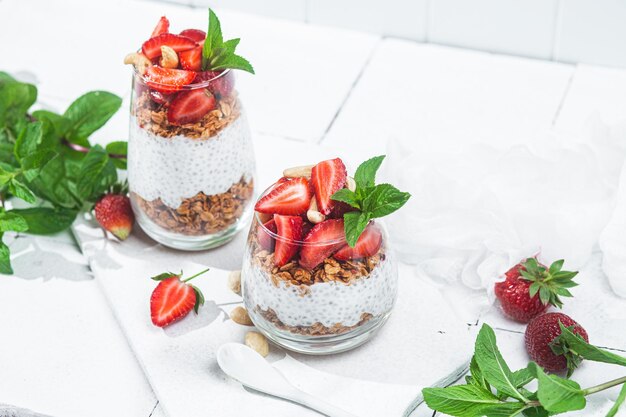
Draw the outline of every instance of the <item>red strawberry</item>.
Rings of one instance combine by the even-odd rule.
[[[182,36],[169,33],[164,33],[149,39],[142,44],[142,52],[147,58],[151,60],[160,56],[161,54],[161,46],[168,46],[178,53],[184,51],[194,48],[197,46],[196,42],[191,39]]]
[[[382,242],[382,233],[379,227],[373,223],[370,223],[366,228],[359,238],[354,248],[347,245],[342,248],[333,255],[335,259],[342,260],[360,259],[375,255],[380,249]]]
[[[195,90],[180,92],[174,100],[170,104],[167,114],[168,121],[172,124],[176,125],[180,125],[197,122],[199,120],[212,110],[216,108],[216,102],[215,98],[210,92],[205,89],[197,89]]]
[[[263,224],[263,226],[258,226],[257,231],[257,239],[260,246],[264,249],[271,252],[274,248],[274,238],[268,231],[274,234],[278,233],[277,232],[277,227],[274,219],[272,219]]]
[[[223,71],[204,71],[197,74],[196,82],[210,81],[208,86],[209,90],[221,98],[229,95],[233,90],[235,82],[234,74],[231,70],[222,75]]]
[[[191,71],[200,71],[202,63],[202,46],[197,47],[186,51],[181,52],[178,54],[180,65],[183,69]]]
[[[150,97],[155,103],[168,107],[172,99],[173,94],[168,94],[155,90],[150,90],[149,93]]]
[[[298,250],[299,244],[294,242],[302,241],[302,225],[303,221],[301,217],[297,216],[290,216],[275,214],[274,219],[275,224],[279,238],[276,239],[274,255],[274,263],[277,267],[281,267],[290,261],[296,254]]]
[[[145,81],[148,86],[156,90],[166,93],[171,93],[180,90],[182,87],[191,83],[195,77],[195,72],[176,69],[167,69],[156,66],[152,66],[147,68],[144,78]]]
[[[205,38],[206,38],[206,34],[204,31],[196,29],[187,29],[182,31],[179,35],[193,40],[198,43],[204,42]]]
[[[181,274],[176,274],[168,272],[152,277],[153,280],[160,281],[152,294],[150,302],[151,318],[154,325],[159,327],[163,327],[183,318],[194,308],[197,315],[200,306],[204,304],[204,296],[198,288],[187,283],[192,279],[208,271],[208,269],[182,281]]]
[[[311,175],[311,182],[314,188],[318,209],[322,214],[327,215],[331,212],[334,203],[330,198],[335,192],[344,187],[347,176],[346,168],[341,159],[337,158],[336,159],[324,161],[319,163],[313,167]]]
[[[132,230],[134,220],[134,216],[129,198],[127,196],[119,194],[106,194],[95,204],[95,217],[99,224],[106,230],[110,232],[120,239],[125,240],[129,235]]]
[[[169,29],[169,20],[164,16],[162,16],[154,29],[150,38],[153,38],[160,35],[164,33],[168,33]]]
[[[340,248],[346,244],[343,219],[330,219],[317,224],[314,226],[305,238],[300,253],[300,265],[309,269],[313,269]]]
[[[559,337],[561,333],[559,322],[571,330],[574,334],[578,335],[588,342],[588,335],[584,328],[567,315],[560,313],[546,313],[535,318],[528,324],[525,334],[525,341],[526,349],[532,360],[549,372],[559,372],[567,369],[569,374],[579,365],[582,359],[573,352],[568,349],[564,349]],[[567,352],[557,354],[556,352]]]
[[[258,201],[255,206],[255,210],[262,213],[269,213],[287,215],[297,215],[305,213],[310,205],[310,201],[312,196],[307,178],[301,177],[283,183],[272,190]]]
[[[346,203],[339,201],[333,201],[333,205],[332,209],[330,213],[327,217],[332,218],[343,218],[344,214],[348,212],[357,211],[355,210],[358,210],[351,206]]]
[[[547,310],[550,304],[562,308],[562,303],[559,296],[571,296],[567,288],[578,285],[571,280],[578,272],[561,271],[563,260],[554,262],[549,268],[537,262],[536,258],[530,258],[507,271],[505,281],[495,284],[495,294],[500,302],[502,310],[506,316],[514,320],[525,323]]]

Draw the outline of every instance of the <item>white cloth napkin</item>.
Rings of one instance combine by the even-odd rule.
[[[458,284],[466,290],[462,297],[477,291],[484,295],[486,289],[491,301],[494,282],[502,278],[507,269],[526,257],[538,254],[547,263],[564,257],[567,269],[579,269],[589,258],[612,213],[611,229],[605,231],[602,249],[608,255],[604,266],[614,286],[622,295],[626,289],[625,273],[626,221],[626,180],[622,180],[621,210],[614,210],[619,174],[625,157],[626,129],[607,126],[597,119],[591,119],[587,124],[588,128],[576,136],[553,131],[543,132],[521,143],[486,143],[478,139],[459,140],[452,144],[448,142],[423,142],[418,146],[407,138],[391,140],[382,178],[411,193],[412,197],[406,207],[389,218],[390,234],[403,261],[415,265],[418,273],[441,283]],[[486,307],[488,303],[467,305],[473,309]]]

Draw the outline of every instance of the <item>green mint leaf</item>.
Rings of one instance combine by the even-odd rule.
[[[209,25],[206,38],[203,46],[202,59],[202,66],[203,70],[211,70],[218,71],[228,69],[240,69],[254,74],[254,70],[251,64],[244,58],[235,54],[235,51],[240,41],[239,38],[224,41],[222,33],[220,21],[212,9],[209,9]]]
[[[626,366],[626,358],[613,353],[590,344],[567,328],[560,322],[561,334],[553,342],[554,346],[565,345],[569,352],[573,352],[583,358],[592,361],[618,365],[622,366]]]
[[[344,228],[347,242],[350,247],[354,247],[357,243],[358,239],[369,223],[370,217],[369,213],[356,211],[354,212],[349,212],[344,214]]]
[[[250,73],[255,74],[254,68],[252,66],[246,59],[240,56],[236,55],[229,55],[229,56],[221,60],[219,64],[215,65],[212,65],[211,69],[214,70],[235,69],[242,70],[246,71]]]
[[[372,158],[360,164],[355,173],[354,179],[356,183],[359,188],[364,189],[375,186],[375,179],[376,173],[381,165],[386,155],[381,155]]]
[[[472,378],[472,383],[488,391],[492,391],[491,390],[490,386],[479,367],[477,362],[475,356],[473,356],[470,363],[470,371]]]
[[[78,194],[83,200],[93,201],[100,197],[107,189],[117,181],[117,175],[116,170],[107,153],[101,146],[97,145],[92,147],[83,160],[80,167],[79,176],[76,186]]]
[[[361,209],[360,204],[357,194],[352,191],[345,188],[342,188],[333,194],[331,197],[332,200],[343,202],[357,209]]]
[[[425,401],[429,408],[440,412],[446,414],[458,417],[505,416],[513,416],[518,414],[527,406],[523,403],[519,402],[508,402],[502,401],[490,392],[475,385],[461,385],[444,388],[426,388],[421,391]]]
[[[626,384],[623,384],[615,403],[614,404],[607,414],[606,417],[614,417],[617,413],[619,409],[626,399]]]
[[[23,232],[28,229],[28,225],[25,219],[13,210],[5,212],[0,212],[0,232],[12,231],[19,232]]]
[[[128,145],[126,141],[115,141],[107,144],[105,148],[116,168],[121,169],[127,169],[127,159],[126,157],[128,152],[127,149]],[[119,157],[123,155],[125,157]]]
[[[574,381],[562,378],[556,375],[549,375],[544,372],[542,368],[533,363],[532,365],[538,380],[538,391],[537,393],[539,401],[544,409],[552,413],[561,413],[583,409],[586,404],[584,393],[579,384]]]
[[[33,85],[19,82],[5,77],[0,85],[0,128],[6,127],[10,129],[15,137],[19,133],[26,122],[26,115],[29,108],[35,103],[37,96],[37,89]]]
[[[95,91],[87,93],[80,97],[71,104],[64,114],[64,118],[68,120],[68,127],[65,135],[66,139],[73,143],[88,147],[90,146],[88,139],[90,135],[104,125],[117,111],[121,107],[122,99],[114,94],[103,91]]]
[[[23,129],[15,143],[14,150],[15,157],[19,161],[24,157],[37,151],[38,147],[41,145],[43,136],[43,122],[35,122],[27,125],[25,129]]]
[[[10,257],[10,251],[8,247],[2,240],[2,233],[0,233],[0,274],[4,274],[8,275],[13,274],[13,270],[11,266]]]
[[[407,202],[410,197],[409,193],[399,191],[397,188],[389,184],[381,184],[366,189],[362,204],[363,210],[370,213],[371,218],[376,218],[383,217],[392,213],[402,207]]]
[[[7,164],[0,164],[0,186],[2,186],[6,184],[13,179],[16,175],[15,168]]]
[[[214,49],[221,47],[223,43],[223,39],[220,21],[217,16],[212,9],[209,8],[209,23],[208,27],[207,34],[203,48],[203,57],[207,60],[211,58]]]
[[[22,173],[25,179],[29,182],[33,181],[40,173],[40,169],[45,165],[57,155],[56,153],[50,150],[42,149],[44,150],[37,151],[24,157],[21,159]]]
[[[55,136],[58,138],[65,136],[67,130],[69,129],[70,121],[63,117],[63,116],[53,112],[45,110],[38,110],[32,113],[32,115],[35,119],[41,121],[50,125],[51,126]]]
[[[38,196],[59,206],[70,208],[75,208],[81,204],[77,199],[72,191],[72,187],[66,172],[66,167],[62,155],[57,155],[50,160],[40,171],[39,175],[29,184]]]
[[[527,367],[513,372],[512,377],[514,383],[517,388],[521,388],[528,384],[535,378],[533,370],[529,367]]]
[[[551,415],[551,414],[542,407],[533,407],[523,411],[524,416],[529,417],[547,417]]]
[[[5,84],[9,82],[16,82],[16,81],[12,76],[5,72],[4,71],[0,71],[0,87],[4,84]]]
[[[8,188],[10,193],[14,196],[23,200],[29,203],[35,203],[36,197],[34,193],[26,185],[14,178],[12,178],[8,184]]]
[[[513,374],[503,358],[497,346],[495,333],[491,327],[484,323],[477,337],[475,345],[475,358],[486,380],[495,388],[499,391],[509,396],[525,402],[528,400],[519,390],[517,386],[517,381],[514,380]]]
[[[77,215],[78,211],[60,208],[56,209],[47,207],[34,207],[32,208],[10,210],[14,213],[22,217],[27,225],[29,235],[30,234],[45,235],[58,233],[70,227]]]

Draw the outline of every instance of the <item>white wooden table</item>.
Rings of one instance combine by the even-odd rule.
[[[227,36],[242,36],[241,52],[255,64],[257,76],[240,75],[239,83],[252,125],[259,168],[259,182],[266,185],[279,176],[283,160],[295,165],[329,155],[341,155],[353,167],[365,157],[384,152],[387,140],[399,136],[415,136],[415,147],[436,140],[453,145],[456,141],[501,136],[503,147],[539,130],[552,127],[565,132],[576,132],[591,114],[611,121],[626,117],[626,70],[566,65],[414,43],[221,11],[220,15]],[[0,278],[0,401],[61,417],[66,415],[163,417],[158,402],[107,305],[70,233],[49,237],[18,236],[10,239],[15,275]],[[158,3],[116,0],[104,2],[35,0],[0,0],[0,68],[39,85],[39,105],[62,111],[77,95],[92,89],[110,90],[129,100],[130,72],[121,63],[123,56],[145,38],[160,15],[166,14],[176,28],[205,27],[206,11]],[[568,312],[588,317],[585,324],[598,344],[626,353],[626,337],[613,333],[609,321],[624,315],[626,301],[613,295],[598,267],[599,254],[581,271],[580,280],[593,276],[595,281],[576,293],[578,302]],[[464,321],[473,326],[485,321],[496,327],[505,357],[518,366],[527,360],[523,348],[523,327],[504,320],[495,312],[483,317],[467,317]],[[94,137],[100,143],[127,137],[126,108]],[[212,254],[223,268],[238,269],[244,236]],[[577,379],[593,383],[604,379],[604,368],[582,368]],[[431,416],[433,412],[422,407],[417,415]]]

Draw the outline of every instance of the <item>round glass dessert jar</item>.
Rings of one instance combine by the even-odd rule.
[[[138,223],[149,236],[167,246],[184,250],[200,250],[219,246],[229,241],[244,225],[251,214],[254,189],[255,160],[248,123],[237,94],[233,71],[227,70],[220,73],[200,71],[190,85],[161,84],[135,71],[132,88],[130,130],[128,148],[128,176],[131,202]]]
[[[279,236],[271,223],[279,221],[281,216],[276,215],[272,218],[255,212],[248,239],[242,270],[242,289],[245,306],[256,327],[272,341],[289,350],[309,354],[327,354],[345,351],[363,344],[385,323],[391,312],[396,300],[398,280],[397,266],[388,245],[386,230],[380,221],[372,221],[363,233],[374,248],[375,255],[357,259],[344,256],[349,248],[345,239],[312,243],[305,241],[295,241]],[[299,254],[284,265],[279,267],[274,262],[277,245],[298,247]],[[316,256],[323,252],[323,260],[312,268],[302,266],[311,255]],[[332,219],[325,227],[343,229],[343,219]]]

